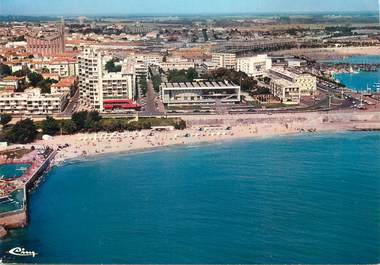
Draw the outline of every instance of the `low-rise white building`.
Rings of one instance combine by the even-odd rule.
[[[300,93],[300,88],[295,84],[294,83],[284,79],[280,78],[272,78],[270,83],[271,93],[275,96],[279,98],[283,104],[290,105],[296,105],[300,103],[301,94]]]
[[[31,62],[30,67],[31,67],[36,70],[40,70],[47,69],[50,73],[59,75],[60,77],[75,76],[78,74],[78,63],[76,59],[70,58],[57,58],[47,61],[35,61]]]
[[[222,82],[197,82],[175,83],[163,83],[160,88],[161,96],[163,102],[166,106],[183,105],[204,105],[215,104],[219,102],[223,104],[233,104],[241,102],[241,90],[240,86],[234,84],[228,81]]]
[[[164,62],[160,64],[161,68],[165,71],[178,70],[187,70],[190,68],[195,68],[195,64],[194,62],[182,61],[177,61],[173,62]]]
[[[289,58],[291,59],[286,59],[286,60],[288,67],[298,67],[305,66],[307,63],[307,61],[305,60],[294,58]]]
[[[0,90],[6,89],[17,90],[19,89],[23,82],[25,82],[25,77],[7,76],[1,79],[0,80]]]
[[[300,88],[301,97],[302,96],[307,96],[314,95],[317,89],[317,78],[314,76],[310,74],[299,74],[285,70],[284,68],[278,67],[273,67],[270,71],[271,75],[276,77],[281,78],[293,83]]]
[[[63,112],[68,103],[69,93],[45,94],[41,94],[39,88],[32,88],[20,93],[14,92],[0,92],[0,113],[19,114],[25,114],[23,115],[32,114],[55,114]]]
[[[245,73],[250,76],[255,77],[262,76],[266,74],[266,72],[272,68],[272,60],[266,55],[259,55],[251,57],[246,57],[238,58],[237,61],[237,71],[240,71]]]

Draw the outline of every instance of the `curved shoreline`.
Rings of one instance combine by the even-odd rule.
[[[58,150],[55,160],[55,165],[68,161],[100,155],[123,153],[138,152],[148,150],[154,150],[174,146],[179,146],[218,142],[242,139],[249,139],[293,135],[305,132],[340,132],[356,130],[375,130],[380,129],[380,112],[356,112],[344,113],[339,112],[335,113],[314,113],[262,115],[252,116],[186,117],[189,128],[182,131],[167,131],[159,132],[151,131],[102,133],[82,134],[60,136],[56,136],[46,141],[40,141],[35,144],[48,146]]]

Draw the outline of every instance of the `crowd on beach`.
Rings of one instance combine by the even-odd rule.
[[[213,117],[194,117],[194,121],[190,116],[187,121],[188,127],[184,130],[165,130],[161,131],[147,130],[128,132],[130,131],[108,133],[104,132],[98,133],[84,133],[72,135],[68,135],[56,136],[44,141],[38,142],[36,144],[46,145],[59,151],[55,158],[55,162],[58,163],[68,160],[92,156],[99,154],[127,152],[176,145],[189,145],[207,142],[211,142],[243,138],[262,137],[301,133],[312,133],[324,131],[338,131],[355,129],[359,126],[379,127],[380,115],[375,114],[361,115],[357,116],[357,122],[352,122],[353,115],[349,113],[347,114],[328,115],[315,113],[289,115],[291,114],[266,115],[252,119],[252,116],[243,117],[245,116],[233,117],[229,116]]]
[[[311,133],[327,131],[343,131],[363,128],[374,129],[380,129],[380,113],[338,113],[334,114],[314,113],[243,116],[227,116],[187,117],[187,128],[183,130],[177,130],[165,128],[161,130],[124,131],[108,133],[104,132],[55,136],[47,139],[38,141],[32,144],[21,147],[33,150],[20,159],[10,160],[3,157],[3,163],[25,163],[31,165],[21,177],[10,180],[0,179],[0,190],[4,193],[8,193],[27,182],[32,174],[43,162],[45,158],[41,152],[48,147],[58,151],[53,163],[58,164],[64,161],[102,154],[128,152],[174,145],[188,145],[244,138],[261,137],[302,133]]]

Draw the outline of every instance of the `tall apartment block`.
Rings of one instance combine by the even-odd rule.
[[[94,110],[103,111],[107,109],[121,108],[124,109],[129,107],[135,96],[135,75],[134,68],[127,64],[122,64],[122,68],[120,72],[108,72],[105,68],[106,63],[112,59],[112,56],[104,54],[104,52],[95,50],[90,48],[85,48],[79,57],[78,61],[79,65],[79,84],[81,104],[89,109]]]

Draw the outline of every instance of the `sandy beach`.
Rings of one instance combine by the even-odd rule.
[[[217,116],[189,116],[184,118],[188,124],[188,128],[182,131],[163,131],[159,132],[150,130],[131,132],[119,132],[109,133],[103,132],[95,133],[57,136],[45,141],[38,141],[33,145],[49,146],[58,150],[58,153],[55,159],[55,163],[58,164],[68,160],[88,157],[93,155],[127,152],[163,147],[174,145],[188,145],[246,138],[270,137],[279,135],[300,134],[367,129],[380,129],[380,112],[350,112],[344,113],[339,112],[335,113],[311,113],[289,114],[275,114],[271,115],[263,114],[233,116],[235,115]]]

